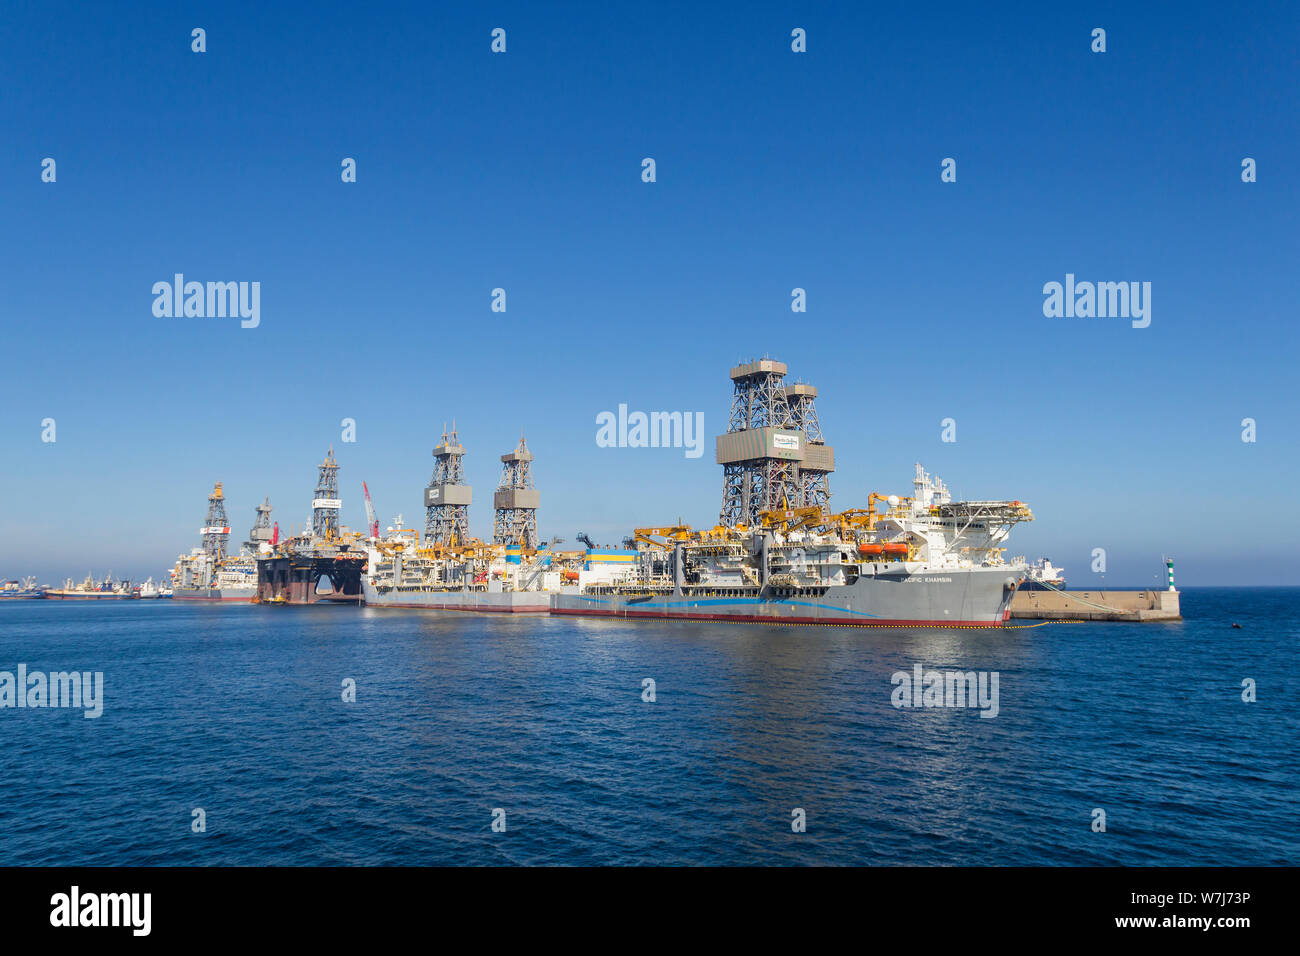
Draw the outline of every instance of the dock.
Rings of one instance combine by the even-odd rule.
[[[1181,620],[1180,592],[1173,590],[1123,590],[1089,591],[1021,590],[1014,595],[1009,615],[1014,619],[1115,621],[1141,622]]]

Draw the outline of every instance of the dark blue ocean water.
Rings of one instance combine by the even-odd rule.
[[[634,623],[329,607],[281,608],[155,603],[10,602],[0,607],[0,669],[104,671],[105,708],[99,720],[68,710],[0,709],[0,864],[1300,864],[1297,830],[1297,683],[1300,589],[1187,589],[1177,624],[1074,624],[998,631],[823,628],[681,623]],[[891,674],[919,663],[931,668],[998,671],[1000,713],[990,720],[969,709],[900,710],[891,705]],[[1257,681],[1258,702],[1241,701],[1243,678]],[[192,809],[206,811],[207,832],[191,833]],[[505,809],[506,833],[491,832],[492,808]],[[1091,831],[1093,808],[1106,810],[1107,833]],[[807,833],[790,831],[795,807],[806,810]],[[357,681],[357,702],[341,701],[343,678]],[[657,701],[641,701],[645,677],[656,680]]]

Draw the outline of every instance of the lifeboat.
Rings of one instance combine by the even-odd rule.
[[[906,556],[908,553],[908,546],[904,543],[887,543],[883,545],[883,551],[885,555],[894,556]]]
[[[575,571],[563,571],[563,580],[576,581],[579,579],[579,573]]]
[[[867,543],[861,543],[858,547],[859,553],[865,556],[879,556],[885,553],[885,547],[879,544]]]

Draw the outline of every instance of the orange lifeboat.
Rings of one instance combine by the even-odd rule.
[[[906,556],[908,552],[908,546],[904,543],[885,543],[883,547],[884,554],[892,556]]]
[[[579,579],[579,573],[576,571],[564,571],[563,576],[564,580],[575,581]]]

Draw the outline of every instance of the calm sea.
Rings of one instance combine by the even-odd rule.
[[[1185,589],[1181,624],[1064,624],[996,631],[772,627],[707,623],[640,623],[325,607],[277,608],[147,601],[101,604],[31,600],[0,605],[0,671],[103,671],[103,715],[92,720],[70,709],[0,709],[0,863],[92,865],[319,864],[1297,864],[1297,683],[1300,589]],[[926,669],[998,672],[998,714],[990,720],[973,708],[895,708],[891,676]],[[1243,703],[1243,679],[1255,681],[1257,701]],[[356,702],[342,701],[344,679],[355,680]],[[794,810],[802,809],[807,832],[792,832]],[[1094,810],[1105,811],[1105,832],[1093,832]],[[202,809],[206,832],[193,833],[194,810]],[[491,829],[496,809],[504,811],[505,833]],[[643,701],[644,679],[654,680],[655,701]]]

